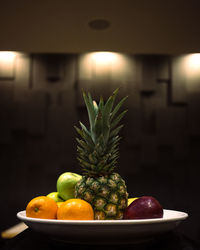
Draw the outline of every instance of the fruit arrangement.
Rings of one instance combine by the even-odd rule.
[[[117,160],[119,156],[119,142],[121,138],[118,134],[123,126],[119,123],[127,111],[118,112],[127,97],[124,97],[116,106],[114,104],[118,90],[115,90],[105,103],[101,96],[98,104],[94,101],[89,93],[87,94],[83,92],[83,96],[87,109],[89,120],[89,129],[80,121],[80,128],[74,126],[79,136],[77,139],[77,158],[82,169],[82,176],[78,174],[67,172],[60,175],[57,181],[57,192],[53,192],[45,196],[36,197],[35,203],[38,202],[37,206],[30,205],[34,199],[28,203],[26,210],[26,215],[32,217],[40,215],[42,210],[45,215],[48,206],[51,212],[48,219],[56,219],[89,220],[93,219],[97,220],[140,219],[159,218],[163,216],[163,211],[162,207],[154,197],[148,196],[133,198],[128,198],[127,188],[125,182],[119,174],[115,170],[117,164]],[[54,205],[50,204],[54,201]]]

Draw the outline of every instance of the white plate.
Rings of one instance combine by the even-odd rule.
[[[91,244],[116,244],[125,243],[127,244],[151,239],[155,236],[160,234],[174,229],[180,222],[188,217],[188,213],[177,211],[164,209],[164,213],[163,218],[151,219],[129,220],[92,220],[88,221],[84,220],[80,221],[74,220],[62,220],[42,219],[38,219],[26,217],[26,212],[24,211],[17,213],[17,217],[33,230],[50,235],[52,238],[70,243]]]

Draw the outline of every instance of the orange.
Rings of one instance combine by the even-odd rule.
[[[58,206],[54,200],[46,196],[39,196],[37,197],[36,197],[29,202],[26,208],[26,216],[28,217],[46,219],[56,219]]]
[[[57,214],[57,219],[64,220],[93,220],[94,218],[94,212],[92,206],[87,202],[81,199],[70,199],[62,203],[61,205],[58,209]]]

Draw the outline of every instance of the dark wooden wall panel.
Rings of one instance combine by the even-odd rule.
[[[144,147],[145,138],[151,137],[150,141],[154,143],[156,149],[160,145],[169,145],[176,150],[174,152],[182,151],[181,147],[187,143],[187,133],[194,134],[199,134],[199,125],[198,112],[199,102],[198,94],[193,93],[189,84],[192,80],[185,76],[187,72],[183,71],[184,67],[184,63],[181,56],[177,57],[155,56],[124,56],[120,66],[113,63],[101,67],[91,58],[86,54],[77,56],[55,55],[31,55],[19,54],[15,59],[15,63],[8,67],[10,71],[15,72],[13,80],[1,80],[1,105],[2,121],[1,123],[2,131],[1,141],[11,141],[11,136],[12,130],[25,130],[31,135],[39,135],[44,137],[50,130],[50,134],[56,134],[60,125],[65,123],[65,120],[59,123],[59,118],[66,111],[66,121],[76,121],[76,107],[84,107],[82,96],[81,89],[92,92],[95,99],[98,99],[100,93],[106,98],[115,88],[120,87],[119,98],[127,94],[129,97],[125,105],[129,110],[126,119],[124,134],[127,145]],[[67,122],[69,132],[72,124]],[[52,123],[55,123],[55,128],[51,130]],[[183,107],[175,106],[180,104],[186,104]],[[186,91],[189,85],[189,90],[188,95]],[[192,85],[198,86],[196,82]]]
[[[31,91],[29,94],[29,98],[27,103],[28,107],[27,118],[27,125],[28,131],[30,134],[31,135],[44,135],[47,126],[46,121],[47,104],[46,99],[46,95],[44,92],[40,91]]]
[[[147,57],[142,58],[141,65],[141,91],[148,92],[154,92],[156,89],[156,67],[157,65],[154,57],[150,56],[145,56]]]
[[[161,56],[156,58],[156,76],[157,80],[163,82],[163,81],[168,83],[171,78],[171,63],[170,63],[171,61],[169,56]]]
[[[177,57],[172,57],[171,62],[171,78],[172,96],[172,102],[176,104],[181,103],[186,103],[187,101],[187,91],[186,80],[187,82],[186,73],[186,67],[184,57],[186,56],[175,56]]]
[[[200,114],[200,99],[199,94],[198,92],[194,93],[189,93],[188,98],[188,118],[189,134],[192,135],[200,135]]]
[[[13,118],[14,107],[8,103],[12,102],[11,103],[13,102],[13,83],[9,81],[1,81],[0,101],[0,115],[1,119],[0,124],[0,144],[10,144],[12,140],[11,131],[12,126]]]

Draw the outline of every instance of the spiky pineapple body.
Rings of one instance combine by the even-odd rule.
[[[128,194],[126,188],[125,182],[122,178],[118,173],[111,173],[113,174],[97,177],[93,177],[83,176],[82,180],[79,181],[75,188],[75,194],[76,198],[80,198],[85,200],[89,202],[92,206],[94,210],[95,218],[96,220],[117,219],[122,219],[124,210],[127,206]]]
[[[117,90],[110,96],[105,104],[103,98],[101,97],[98,106],[92,99],[91,95],[83,93],[84,100],[87,108],[90,125],[89,131],[80,121],[81,129],[75,127],[82,139],[77,138],[78,145],[77,148],[79,162],[83,170],[83,179],[75,186],[75,197],[83,199],[89,202],[93,207],[95,215],[95,219],[101,220],[108,219],[122,219],[123,215],[123,212],[127,206],[128,198],[127,189],[124,181],[119,174],[115,173],[115,169],[117,164],[117,160],[119,156],[119,150],[118,146],[121,139],[118,134],[123,125],[118,125],[120,121],[126,112],[126,110],[121,113],[116,117],[115,117],[119,109],[127,97],[124,98],[113,108],[114,101],[118,90]]]

